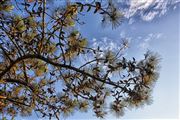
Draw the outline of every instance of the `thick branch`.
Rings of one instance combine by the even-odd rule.
[[[31,106],[24,103],[17,101],[14,100],[10,98],[7,98],[5,99],[13,103],[18,105],[19,104],[29,107]]]
[[[17,79],[13,79],[7,78],[9,79],[2,79],[6,82],[8,82],[17,83],[28,87],[33,91],[34,91],[34,87],[30,84],[22,80]]]
[[[8,67],[2,72],[0,74],[0,79],[16,64],[21,61],[27,59],[33,59],[33,58],[41,60],[54,66],[59,67],[65,68],[71,70],[75,71],[87,76],[93,78],[91,79],[95,79],[103,83],[105,83],[116,87],[121,88],[123,89],[124,88],[120,86],[114,83],[115,82],[107,81],[105,80],[95,76],[82,70],[72,66],[58,63],[54,62],[48,58],[46,58],[40,55],[35,55],[37,54],[33,55],[29,54],[30,55],[26,55],[21,57],[16,60]]]

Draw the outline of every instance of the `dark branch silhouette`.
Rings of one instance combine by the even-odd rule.
[[[124,110],[130,107],[138,107],[147,103],[148,105],[151,101],[151,92],[154,84],[158,77],[158,67],[159,57],[155,53],[148,51],[142,60],[137,60],[133,57],[129,60],[123,56],[124,50],[128,48],[127,41],[122,41],[122,43],[119,50],[115,51],[109,50],[104,50],[100,47],[94,48],[88,44],[88,39],[81,35],[80,31],[76,30],[75,24],[83,25],[86,21],[81,21],[79,16],[83,16],[90,12],[101,15],[103,24],[111,24],[113,29],[119,26],[123,19],[123,13],[117,8],[115,6],[111,0],[107,1],[105,5],[100,2],[94,1],[90,3],[72,2],[67,2],[67,4],[58,8],[53,8],[51,0],[28,0],[20,1],[2,0],[0,3],[0,115],[7,117],[11,116],[13,119],[17,115],[25,116],[30,115],[34,112],[41,117],[60,119],[61,115],[66,116],[74,112],[75,110],[86,111],[92,106],[92,108],[97,117],[103,118],[109,111],[113,112],[118,116],[124,115]],[[88,55],[88,60],[84,58]]]

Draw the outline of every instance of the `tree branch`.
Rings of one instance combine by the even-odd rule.
[[[46,58],[40,55],[35,54],[31,55],[33,54],[27,54],[29,55],[25,55],[17,59],[8,67],[2,72],[0,74],[0,79],[16,64],[21,61],[27,59],[33,59],[33,58],[41,60],[47,63],[57,67],[60,67],[75,71],[87,76],[93,78],[91,79],[95,79],[103,83],[105,83],[122,89],[124,88],[120,86],[111,81],[107,81],[101,78],[95,76],[91,74],[77,68],[69,65],[63,64],[58,63],[54,62],[48,58]]]
[[[19,104],[29,107],[31,106],[24,103],[17,101],[14,100],[10,98],[6,98],[6,100],[18,105]]]
[[[16,79],[7,78],[2,80],[6,81],[4,82],[8,82],[17,83],[28,87],[33,91],[34,91],[34,87],[30,84],[22,80]]]

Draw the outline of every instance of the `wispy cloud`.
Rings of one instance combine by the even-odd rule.
[[[161,38],[163,34],[161,33],[157,33],[155,34],[151,33],[149,34],[145,37],[144,38],[142,37],[138,37],[138,38],[140,42],[139,46],[137,46],[141,49],[145,50],[149,48],[151,43],[153,40],[157,40]]]
[[[107,37],[103,37],[97,40],[96,38],[93,38],[92,42],[93,40],[92,47],[94,48],[98,48],[96,47],[100,46],[102,50],[117,50],[120,46],[113,40]]]
[[[101,38],[98,39],[94,38],[92,40],[91,45],[93,48],[97,48],[98,46],[101,47],[102,50],[104,51],[109,50],[116,51],[120,49],[124,46],[124,45],[126,42],[128,47],[131,42],[131,40],[132,38],[127,35],[125,31],[121,31],[119,35],[118,39],[113,39],[105,36]]]
[[[180,6],[180,0],[118,0],[118,2],[124,13],[126,18],[129,18],[131,20],[130,23],[132,23],[132,18],[135,16],[137,16],[141,18],[142,20],[146,21],[150,21],[154,19],[155,17],[159,17],[163,15],[169,10],[172,8],[172,9],[176,9],[179,4]]]

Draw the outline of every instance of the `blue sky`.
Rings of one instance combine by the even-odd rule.
[[[180,35],[179,26],[179,11],[180,9],[178,5],[172,9],[167,10],[162,16],[159,10],[159,15],[156,16],[147,20],[145,20],[140,16],[137,15],[131,18],[135,22],[131,23],[129,21],[125,21],[118,29],[113,30],[109,28],[102,29],[99,21],[100,17],[99,16],[87,15],[84,19],[87,23],[79,28],[83,33],[84,36],[86,36],[97,44],[98,43],[107,47],[112,47],[110,46],[117,47],[120,43],[122,38],[127,37],[130,41],[130,47],[127,51],[127,56],[130,57],[134,56],[137,58],[141,58],[146,50],[151,50],[155,52],[159,53],[162,59],[161,61],[160,76],[154,88],[152,96],[153,96],[153,103],[142,108],[127,110],[125,114],[121,119],[139,119],[137,118],[146,119],[171,119],[178,118],[179,96],[179,77],[178,75],[179,71],[178,66],[179,62],[179,33]],[[87,119],[87,115],[89,119],[96,119],[93,117],[91,112],[88,113],[76,113],[71,117],[66,119]],[[108,115],[106,119],[117,119],[112,115]],[[104,40],[108,38],[108,41]],[[114,44],[109,44],[111,42]]]
[[[179,103],[179,65],[179,56],[180,24],[180,9],[179,0],[138,0],[141,2],[137,2],[137,0],[118,0],[118,5],[122,7],[125,12],[126,19],[121,26],[116,29],[112,30],[111,27],[102,28],[100,23],[101,17],[98,15],[94,15],[91,13],[82,18],[86,23],[86,24],[82,26],[78,26],[78,29],[82,32],[83,36],[87,37],[90,41],[91,45],[95,45],[98,44],[104,47],[108,47],[113,49],[117,47],[121,42],[121,38],[128,38],[130,44],[126,54],[127,57],[135,57],[139,59],[143,57],[143,55],[148,49],[153,51],[159,53],[162,59],[161,62],[160,76],[156,84],[155,84],[152,96],[153,96],[153,103],[150,105],[146,105],[142,108],[134,109],[125,111],[125,115],[121,119],[165,119],[177,119],[179,115],[178,111]],[[84,113],[76,112],[71,116],[67,118],[67,120],[88,119],[96,119],[91,110],[90,112]],[[106,120],[112,119],[116,120],[117,119],[114,115],[110,114],[106,116]],[[26,120],[33,118],[31,117],[29,118],[22,118]]]

